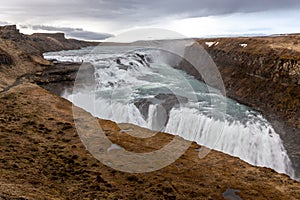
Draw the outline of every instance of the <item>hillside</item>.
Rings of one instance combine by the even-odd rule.
[[[75,39],[66,39],[63,33],[50,34],[46,34],[42,33],[30,35],[25,35],[19,32],[15,25],[6,26],[0,27],[0,91],[9,86],[19,79],[23,76],[27,76],[31,74],[37,73],[48,67],[53,65],[52,63],[42,58],[42,53],[52,51],[68,50],[73,49],[77,49],[88,46],[93,46],[98,45],[98,43],[74,40]]]

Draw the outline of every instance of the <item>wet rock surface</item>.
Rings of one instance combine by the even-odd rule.
[[[146,119],[148,118],[149,110],[149,106],[152,105],[160,105],[161,107],[161,109],[165,110],[167,116],[169,116],[169,113],[172,108],[181,104],[189,102],[188,101],[188,99],[184,97],[178,95],[170,94],[160,94],[156,95],[152,98],[147,98],[135,99],[134,101],[134,105],[138,108],[140,112],[144,117]],[[167,118],[165,122],[167,123]]]
[[[151,129],[158,131],[163,130],[163,129],[167,124],[169,120],[170,112],[170,110],[174,107],[180,107],[180,104],[187,103],[188,99],[184,97],[178,95],[170,94],[158,94],[151,98],[144,98],[136,99],[134,100],[134,104],[139,110],[145,120],[149,119],[147,118],[152,118],[151,123]],[[149,116],[149,110],[151,105],[156,107],[156,108]]]

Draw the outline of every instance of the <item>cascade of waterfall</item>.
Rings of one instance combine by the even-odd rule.
[[[177,70],[165,63],[161,63],[162,59],[155,59],[159,53],[141,49],[125,53],[119,49],[112,49],[105,47],[104,51],[91,54],[85,53],[86,50],[68,51],[46,54],[45,58],[66,61],[74,61],[84,60],[92,63],[95,67],[95,76],[97,84],[95,90],[68,94],[64,94],[66,98],[98,117],[111,120],[121,123],[130,123],[158,131],[163,131],[181,136],[186,139],[194,141],[200,144],[240,158],[253,165],[269,167],[279,172],[293,176],[294,172],[290,160],[279,136],[268,121],[260,114],[233,100],[210,93],[206,90],[205,84],[194,79],[183,72]],[[174,94],[189,99],[185,102],[169,104],[156,96],[160,94],[167,94],[166,99],[170,98],[169,94]],[[226,104],[227,111],[220,110],[210,98],[216,98],[218,104]],[[214,112],[222,112],[223,118],[219,118]],[[142,102],[138,108],[134,103],[138,101]],[[192,93],[197,97],[193,99],[189,98]]]

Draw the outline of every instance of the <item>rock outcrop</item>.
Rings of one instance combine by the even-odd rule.
[[[27,53],[31,54],[36,54],[40,55],[43,53],[53,51],[69,50],[74,49],[79,49],[83,47],[91,46],[95,46],[99,44],[98,42],[94,42],[82,41],[74,39],[66,39],[64,33],[37,33],[30,35],[25,35],[20,32],[15,25],[9,25],[7,26],[0,26],[0,38],[4,40],[9,40],[17,44],[20,49]]]
[[[11,56],[7,54],[8,53],[0,49],[0,65],[6,65],[8,66],[13,65],[13,60]]]
[[[22,39],[26,38],[26,36],[21,34],[20,33],[16,26],[17,25],[9,25],[5,26],[0,26],[0,36],[2,39],[6,39],[11,40],[17,42],[15,41],[20,41]]]
[[[159,105],[161,106],[161,110],[163,110],[166,112],[166,116],[169,116],[169,113],[172,108],[180,104],[187,103],[188,101],[188,99],[184,97],[178,95],[170,94],[160,94],[156,95],[152,98],[145,98],[137,99],[134,101],[134,105],[138,108],[140,112],[146,120],[148,118],[149,110],[149,106],[152,105]],[[163,122],[165,123],[168,121],[167,120]],[[162,124],[165,125],[167,124]]]
[[[60,96],[65,92],[72,93],[75,83],[77,88],[88,87],[95,87],[94,70],[94,66],[89,63],[57,63],[52,66],[45,68],[43,72],[37,73],[29,77],[28,77],[27,81],[37,84],[43,88],[59,96]]]

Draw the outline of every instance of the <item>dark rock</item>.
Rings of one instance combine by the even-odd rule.
[[[130,175],[132,176],[128,176],[127,179],[129,181],[134,182],[138,182],[139,179],[137,179],[139,178],[134,175]]]
[[[150,105],[157,105],[158,109],[156,113],[154,113],[152,124],[152,129],[156,130],[160,130],[167,124],[169,117],[169,113],[172,108],[176,106],[178,106],[182,103],[184,103],[188,102],[188,99],[184,97],[173,94],[159,94],[152,98],[142,98],[134,100],[134,105],[138,108],[144,119],[147,119],[149,114],[149,109]]]
[[[148,99],[136,99],[134,103],[134,105],[138,108],[140,112],[144,117],[144,119],[147,119],[148,117],[149,105],[153,103]]]
[[[58,95],[62,95],[63,92],[66,91],[71,93],[74,89],[75,79],[76,81],[76,88],[88,86],[94,86],[94,80],[95,82],[94,73],[94,66],[88,63],[58,63],[53,66],[48,67],[43,71],[42,75],[36,75],[31,78],[33,82],[37,83],[37,84],[51,92]]]
[[[13,65],[13,61],[12,57],[5,52],[0,50],[0,65]]]
[[[126,70],[127,71],[129,67],[129,66],[124,65],[122,64],[123,65],[118,65],[118,68],[121,69]]]
[[[116,63],[120,65],[121,64],[122,64],[119,58],[117,58],[116,61]]]
[[[8,25],[6,26],[0,26],[0,37],[3,39],[9,39],[13,41],[19,41],[24,38],[23,36],[16,27],[16,25]]]

